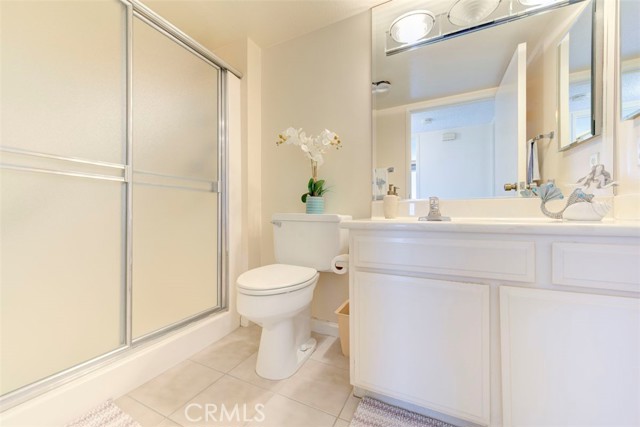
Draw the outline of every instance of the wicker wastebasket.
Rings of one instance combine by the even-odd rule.
[[[346,300],[335,312],[338,318],[338,322],[339,334],[342,352],[345,356],[349,357],[349,300]]]

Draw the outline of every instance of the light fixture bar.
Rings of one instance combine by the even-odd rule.
[[[528,17],[534,15],[585,1],[586,0],[564,0],[543,6],[530,8],[518,13],[494,19],[494,20],[477,25],[446,33],[430,38],[420,40],[385,49],[386,57],[400,53],[414,50],[424,46],[450,39],[471,33]]]

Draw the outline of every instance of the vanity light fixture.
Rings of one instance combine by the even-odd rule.
[[[556,0],[518,0],[521,5],[526,6],[546,6],[552,4],[556,2]]]
[[[457,0],[448,12],[448,18],[451,23],[460,27],[469,27],[481,23],[496,10],[502,0]]]
[[[435,16],[432,12],[425,10],[414,10],[400,16],[393,21],[389,28],[389,33],[392,39],[399,43],[411,43],[420,40],[429,34],[435,25]]]
[[[484,29],[490,28],[554,9],[588,0],[438,0],[438,3],[452,4],[448,10],[437,11],[437,17],[432,12],[425,10],[415,10],[396,17],[385,34],[385,55],[389,56]]]
[[[383,81],[372,82],[372,93],[376,94],[377,93],[383,93],[389,91],[391,84],[390,82],[386,80],[381,80]]]

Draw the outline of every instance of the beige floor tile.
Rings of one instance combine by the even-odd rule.
[[[235,426],[241,426],[256,414],[257,405],[265,405],[274,396],[272,392],[226,375],[173,413],[169,418],[183,426],[202,426],[215,425],[228,427]]]
[[[224,374],[188,360],[186,360],[143,385],[128,394],[129,396],[158,412],[166,416],[170,414],[217,380]]]
[[[165,417],[161,413],[156,412],[132,398],[128,396],[122,396],[113,402],[124,412],[130,416],[143,427],[158,427]]]
[[[345,369],[349,369],[349,358],[345,357],[342,353],[339,337],[335,337],[317,334],[311,334],[319,342],[316,349],[311,357],[311,359],[321,362],[326,363],[339,368]]]
[[[349,421],[351,420],[356,409],[361,400],[361,399],[356,397],[352,394],[350,394],[341,412],[340,413],[339,418]]]
[[[257,359],[257,353],[254,353],[253,355],[237,366],[228,373],[229,375],[242,380],[266,389],[276,392],[282,385],[284,381],[278,381],[270,380],[260,377],[255,371]]]
[[[166,418],[156,427],[181,427],[180,425],[173,421],[167,418]]]
[[[257,326],[249,328],[238,328],[242,331],[237,330],[228,335],[190,358],[192,360],[209,367],[222,372],[228,372],[245,360],[258,350],[259,339],[255,338]]]
[[[349,427],[350,424],[351,423],[342,419],[337,419],[333,427]]]
[[[292,378],[285,380],[278,392],[283,395],[297,401],[314,407],[335,416],[338,416],[351,392],[352,388],[349,382],[349,371],[313,360],[308,360]]]
[[[258,417],[253,421],[245,425],[252,427],[258,426],[265,427],[332,427],[336,418],[326,413],[280,395],[276,395],[267,402],[262,416]]]
[[[261,327],[255,324],[251,323],[251,325],[247,327],[240,327],[233,331],[229,336],[234,337],[240,339],[247,339],[255,343],[255,344],[259,344],[260,339],[261,335],[262,329]]]

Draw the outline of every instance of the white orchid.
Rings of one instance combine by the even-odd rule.
[[[317,177],[317,168],[325,162],[323,156],[329,149],[333,147],[337,149],[341,148],[341,142],[337,134],[327,129],[324,130],[316,137],[307,136],[305,132],[300,129],[289,127],[278,135],[278,141],[275,143],[279,146],[285,143],[289,145],[295,145],[299,146],[306,156],[311,161],[312,167],[312,176],[315,181]]]

